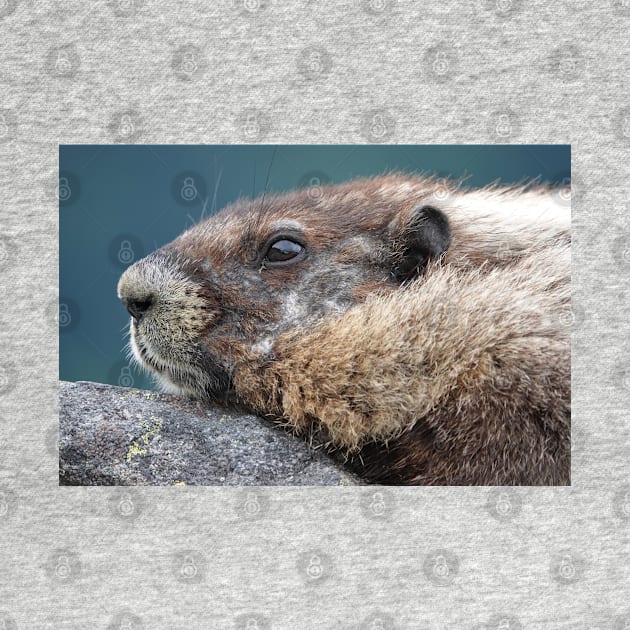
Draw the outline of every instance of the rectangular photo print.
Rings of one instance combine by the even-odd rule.
[[[59,151],[60,298],[58,307],[60,394],[59,431],[59,485],[348,486],[370,484],[388,485],[543,486],[570,485],[571,460],[571,153],[569,145],[61,145]]]

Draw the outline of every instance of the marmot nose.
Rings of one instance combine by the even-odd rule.
[[[154,300],[153,296],[150,296],[141,298],[123,297],[121,299],[124,305],[132,317],[138,322],[139,324],[145,314],[153,304]]]

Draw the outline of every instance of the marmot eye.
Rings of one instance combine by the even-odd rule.
[[[301,259],[305,249],[303,245],[287,238],[282,238],[270,244],[270,245],[265,256],[265,261],[269,263],[279,263],[291,261],[297,258]]]

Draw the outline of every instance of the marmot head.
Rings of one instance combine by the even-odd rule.
[[[237,399],[239,394],[232,391],[232,375],[246,361],[274,361],[274,341],[283,333],[311,327],[323,319],[337,316],[374,293],[387,293],[418,277],[432,260],[438,260],[449,247],[451,235],[448,220],[431,197],[437,187],[434,181],[392,175],[338,185],[274,196],[265,196],[253,201],[239,201],[180,235],[177,239],[129,267],[120,279],[117,293],[131,315],[131,349],[139,363],[153,372],[165,390],[208,399]]]

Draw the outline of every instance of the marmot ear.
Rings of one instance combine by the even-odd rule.
[[[412,279],[422,273],[429,259],[440,257],[448,248],[451,241],[451,234],[448,219],[442,211],[432,206],[424,205],[414,210],[395,240],[394,246],[393,273],[396,279],[400,282]]]

